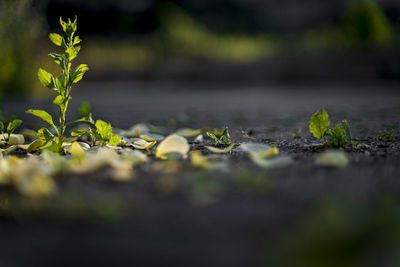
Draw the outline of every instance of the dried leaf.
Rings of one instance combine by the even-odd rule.
[[[180,154],[184,158],[186,158],[188,153],[190,149],[190,147],[186,139],[183,137],[176,134],[172,134],[164,139],[159,145],[156,152],[156,157],[159,158],[165,159],[167,154],[172,153],[176,153]]]
[[[316,157],[315,162],[316,165],[325,167],[342,168],[347,167],[349,163],[348,155],[344,152],[339,150],[333,150],[331,151],[327,151],[321,154]]]

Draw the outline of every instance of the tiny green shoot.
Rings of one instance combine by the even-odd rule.
[[[101,120],[97,120],[93,127],[96,129],[92,129],[93,126],[88,128],[87,130],[77,130],[72,132],[70,136],[76,137],[80,137],[86,134],[88,134],[91,138],[94,144],[99,143],[100,146],[104,146],[108,144],[110,145],[117,146],[120,142],[120,137],[116,134],[112,132],[112,127],[110,123],[107,123]]]
[[[230,145],[231,143],[230,135],[228,129],[228,127],[227,126],[219,137],[217,133],[207,132],[207,136],[208,136],[213,140],[215,141],[215,145]]]
[[[292,134],[292,138],[295,139],[300,139],[302,134],[302,130],[300,127],[297,131]]]
[[[10,122],[9,123],[6,129],[5,128],[4,123],[0,121],[0,131],[2,134],[2,135],[7,143],[9,142],[9,139],[10,137],[18,127],[22,124],[22,120],[19,120],[17,119]],[[4,134],[4,130],[6,130],[7,135]]]
[[[344,120],[340,123],[336,125],[333,129],[329,129],[330,124],[329,115],[325,109],[322,109],[318,112],[313,113],[309,121],[309,128],[314,137],[320,139],[324,139],[324,145],[332,147],[342,147],[349,144],[353,146],[356,144],[353,140],[348,121]]]

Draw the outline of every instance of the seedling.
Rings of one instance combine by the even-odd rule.
[[[300,139],[301,138],[302,130],[300,127],[297,131],[292,134],[292,138],[295,139]]]
[[[378,141],[384,141],[391,142],[396,140],[395,133],[392,131],[385,131],[387,130],[383,131],[379,133],[378,134]]]
[[[120,143],[120,137],[116,134],[112,132],[112,127],[110,123],[107,123],[101,120],[97,120],[93,127],[97,128],[94,131],[91,126],[86,130],[82,130],[72,131],[71,136],[75,137],[79,137],[83,135],[88,134],[91,138],[94,144],[99,143],[100,146],[104,146],[108,144],[116,146]]]
[[[27,112],[40,118],[49,124],[55,131],[58,136],[54,136],[46,127],[39,130],[38,135],[47,142],[51,142],[51,147],[58,152],[63,152],[63,145],[66,140],[64,135],[68,124],[66,122],[66,114],[69,102],[71,98],[71,89],[72,85],[78,83],[83,77],[88,68],[86,64],[79,65],[75,70],[71,70],[72,61],[76,58],[81,48],[79,45],[81,41],[79,37],[75,35],[77,28],[77,17],[72,23],[70,19],[65,23],[60,16],[60,23],[66,38],[56,33],[51,33],[49,36],[50,40],[57,46],[61,47],[65,50],[63,54],[50,53],[49,56],[61,67],[62,73],[56,78],[51,74],[43,69],[39,69],[38,74],[38,78],[44,86],[56,92],[57,95],[53,102],[53,103],[59,107],[59,124],[56,126],[51,115],[45,111],[41,110],[28,110]],[[76,121],[93,123],[89,118],[82,118],[83,119]]]
[[[230,135],[228,129],[228,127],[227,126],[219,137],[217,133],[215,133],[207,132],[207,136],[208,136],[215,141],[215,145],[230,145],[231,143]]]
[[[342,122],[338,124],[332,129],[328,129],[330,122],[328,113],[325,109],[321,109],[320,111],[313,114],[312,115],[309,121],[309,128],[314,137],[324,140],[324,145],[332,147],[342,147],[345,145],[349,144],[353,146],[356,144],[352,139],[350,128],[347,120],[343,120]]]
[[[22,124],[22,120],[14,120],[10,122],[7,127],[6,130],[7,135],[6,136],[4,132],[5,126],[4,128],[4,123],[0,121],[0,131],[6,143],[8,143],[11,135],[12,135],[16,128],[17,128]]]

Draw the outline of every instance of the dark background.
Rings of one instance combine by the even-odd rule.
[[[0,59],[4,62],[11,62],[0,67],[0,91],[8,93],[38,93],[35,71],[40,67],[53,71],[57,68],[46,55],[54,50],[47,38],[49,32],[60,32],[59,17],[70,18],[78,17],[78,30],[83,42],[79,61],[86,63],[92,68],[86,79],[93,80],[197,80],[283,82],[362,82],[367,83],[372,81],[395,82],[400,81],[399,31],[400,2],[392,0],[319,1],[315,0],[299,1],[288,0],[252,1],[236,0],[214,1],[209,0],[153,1],[148,0],[130,1],[116,0],[112,1],[36,0],[5,0],[0,6],[0,36],[4,42],[0,46]]]

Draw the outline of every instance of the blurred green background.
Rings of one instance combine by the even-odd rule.
[[[89,1],[55,0],[42,1],[26,0],[2,0],[0,7],[0,96],[7,94],[29,94],[42,93],[34,88],[40,88],[35,75],[39,67],[58,72],[57,67],[47,56],[48,52],[57,51],[57,47],[52,47],[47,38],[49,32],[59,32],[58,22],[59,16],[70,17],[78,16],[78,33],[84,41],[79,61],[90,65],[89,80],[107,79],[118,80],[122,79],[161,80],[181,79],[210,80],[220,79],[276,81],[280,82],[293,81],[373,80],[400,81],[399,30],[400,2],[393,0],[380,1],[366,0],[340,1],[327,1],[307,0],[300,3],[288,0],[276,1],[253,0],[199,1],[192,0],[170,1],[145,0],[131,1],[118,0],[112,1]]]

